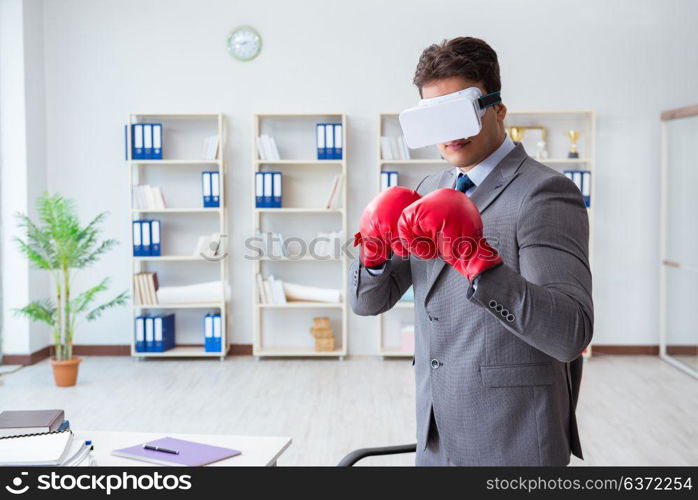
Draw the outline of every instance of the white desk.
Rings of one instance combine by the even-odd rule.
[[[74,442],[92,441],[94,446],[93,457],[93,465],[100,466],[159,466],[147,462],[112,456],[112,450],[135,445],[167,436],[192,441],[239,450],[243,452],[240,455],[210,464],[212,466],[275,466],[278,458],[290,445],[292,441],[290,437],[271,437],[168,433],[164,432],[152,433],[121,432],[78,430],[73,429],[74,437]]]

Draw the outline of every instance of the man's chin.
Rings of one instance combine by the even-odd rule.
[[[462,168],[470,166],[476,162],[470,157],[473,155],[465,154],[459,154],[454,152],[447,154],[443,155],[445,160],[450,164],[456,167]]]

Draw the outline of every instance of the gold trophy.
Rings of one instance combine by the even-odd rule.
[[[516,142],[520,142],[522,141],[524,136],[525,128],[521,127],[511,126],[506,128],[509,135],[512,141]]]
[[[568,130],[566,134],[569,139],[570,139],[571,143],[570,149],[568,153],[568,158],[572,159],[579,158],[579,154],[577,148],[576,143],[580,136],[581,132],[574,130]]]

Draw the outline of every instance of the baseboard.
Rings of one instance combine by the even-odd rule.
[[[600,354],[621,355],[659,355],[659,345],[598,345],[592,344],[592,355]],[[73,346],[73,354],[83,356],[130,356],[130,345],[87,345],[81,344]],[[47,346],[31,354],[9,354],[3,355],[3,363],[10,365],[31,365],[51,356],[52,346]],[[252,355],[253,349],[252,344],[230,344],[227,355],[240,355],[247,356]],[[674,346],[667,349],[669,355],[695,355],[698,351],[698,346]]]
[[[30,354],[4,354],[2,358],[3,364],[14,365],[24,365],[22,366],[32,365],[50,356],[50,352],[51,346],[47,346]]]
[[[80,344],[73,346],[73,354],[77,356],[130,356],[131,352],[131,345],[92,345]],[[51,356],[53,346],[47,346],[31,354],[9,354],[3,355],[3,364],[28,366],[36,363]],[[252,344],[230,344],[227,355],[252,355]]]
[[[659,355],[659,345],[597,345],[592,343],[592,356],[598,354],[627,355]]]

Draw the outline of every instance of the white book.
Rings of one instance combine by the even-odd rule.
[[[268,300],[267,304],[275,304],[271,290],[271,288],[270,283],[268,279],[264,279],[266,280],[263,280],[264,292]]]
[[[410,152],[405,139],[404,135],[400,135],[402,136],[399,136],[399,142],[401,147],[403,159],[406,160],[410,160],[411,158]]]
[[[393,151],[393,157],[398,160],[402,160],[403,159],[401,150],[398,143],[398,138],[396,137],[391,137],[391,147]]]
[[[154,195],[156,202],[156,207],[154,208],[162,209],[166,208],[166,203],[164,197],[164,196],[160,187],[154,187]]]
[[[268,161],[272,161],[275,159],[272,150],[271,141],[269,136],[265,134],[264,133],[261,137],[265,155]]]
[[[329,201],[329,204],[328,208],[336,208],[339,206],[339,202],[341,197],[341,189],[343,181],[343,174],[339,174]]]
[[[274,299],[274,304],[286,304],[286,298],[285,293],[283,287],[283,282],[270,276],[270,285]]]
[[[156,200],[154,196],[153,188],[149,185],[145,185],[144,187],[146,202],[146,206],[148,209],[152,209],[157,208],[156,205]]]
[[[391,153],[389,145],[388,137],[384,136],[380,136],[380,142],[382,159],[387,160],[392,160]]]
[[[263,281],[262,277],[260,273],[256,273],[256,279],[258,295],[258,299],[260,304],[268,304],[268,301],[265,293]]]
[[[272,159],[277,161],[280,160],[280,156],[278,148],[275,140],[274,137],[270,137],[269,140],[272,153]]]
[[[325,208],[327,209],[331,208],[331,206],[337,186],[341,174],[337,174],[334,178],[329,191],[327,200],[325,204]]]
[[[73,439],[72,431],[66,430],[58,432],[51,432],[9,437],[0,440],[0,466],[53,466],[60,465],[67,458]]]
[[[256,139],[257,152],[258,152],[259,159],[263,161],[267,161],[268,159],[265,153],[265,152],[263,144],[262,139],[259,135]]]

